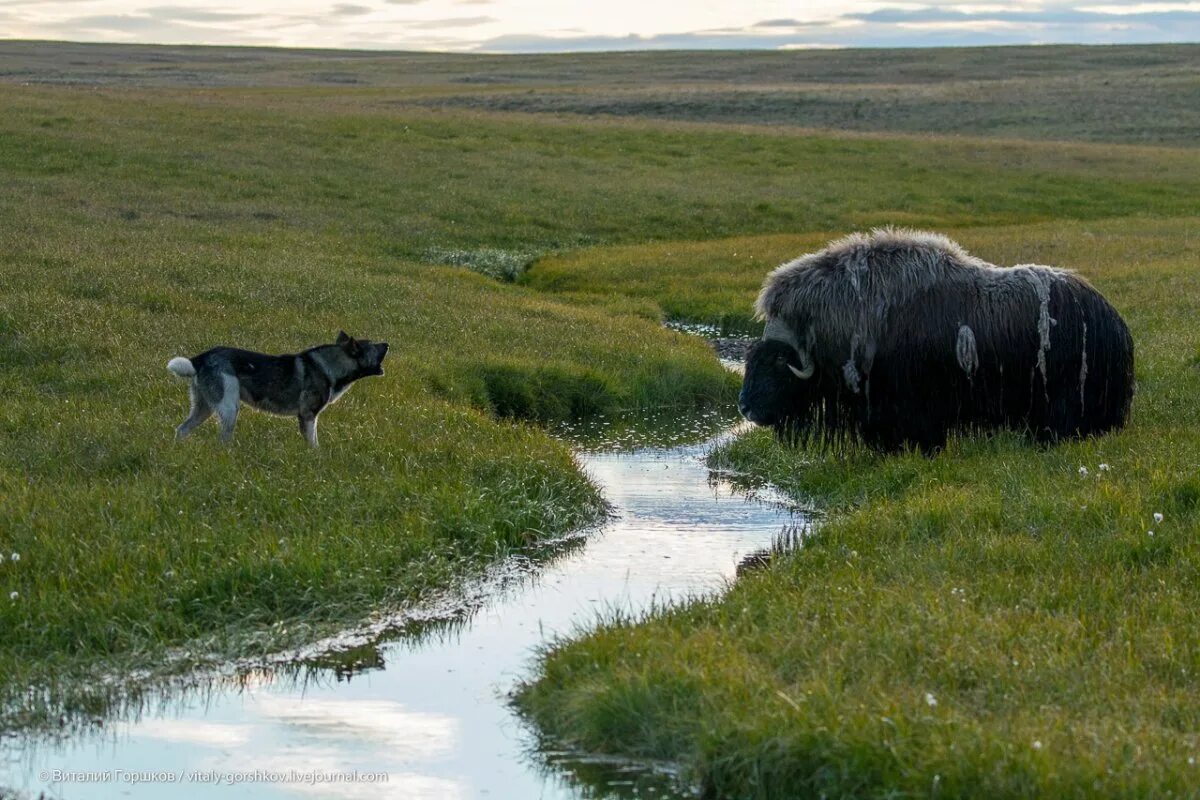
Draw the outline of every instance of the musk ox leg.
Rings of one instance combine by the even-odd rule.
[[[947,440],[947,431],[935,423],[928,420],[914,420],[912,424],[908,425],[903,429],[888,425],[867,424],[862,429],[862,440],[869,448],[886,453],[898,453],[910,449],[916,449],[926,456],[934,455],[945,447]]]
[[[945,448],[948,436],[946,429],[935,426],[927,426],[909,441],[925,456],[933,456]]]

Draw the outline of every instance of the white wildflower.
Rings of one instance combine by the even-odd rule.
[[[1153,530],[1149,530],[1146,534],[1150,537],[1154,537],[1155,534]]]
[[[1162,523],[1164,519],[1164,515],[1160,512],[1154,512],[1153,517],[1155,523]]]
[[[1110,467],[1107,463],[1101,463],[1098,468],[1101,472],[1105,472],[1109,471]]]
[[[1042,749],[1042,744],[1040,740],[1034,740],[1031,747],[1035,750],[1039,750]]]
[[[1089,473],[1087,467],[1081,465],[1079,468],[1079,475],[1086,477]]]
[[[11,561],[16,562],[20,562],[20,554],[16,552],[13,552],[10,557]]]
[[[935,696],[931,693],[927,692],[925,695],[925,700],[929,707],[933,708],[937,706],[937,700]]]
[[[19,595],[18,591],[14,591],[9,594],[10,601],[15,601],[18,599]]]

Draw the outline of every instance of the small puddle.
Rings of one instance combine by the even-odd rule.
[[[145,706],[135,718],[108,722],[102,732],[77,734],[60,741],[9,738],[0,745],[0,785],[32,797],[77,798],[293,798],[304,797],[436,799],[477,798],[686,797],[668,770],[554,751],[540,745],[536,734],[514,716],[505,696],[532,669],[535,649],[553,637],[581,631],[615,610],[637,615],[653,605],[721,591],[741,562],[780,541],[792,541],[806,521],[776,499],[745,496],[706,468],[703,457],[715,442],[736,432],[727,419],[709,417],[674,426],[650,439],[615,421],[569,432],[583,466],[601,487],[614,515],[604,526],[547,558],[516,557],[494,571],[448,621],[413,615],[400,632],[345,638],[288,666],[257,670]]]

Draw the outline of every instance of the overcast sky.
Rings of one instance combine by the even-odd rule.
[[[635,0],[240,0],[0,0],[0,38],[159,43],[232,44],[510,52],[671,48],[783,48],[843,46],[920,46],[1038,43],[1128,43],[1200,41],[1200,0],[1149,2],[1102,0],[1074,2],[879,2],[819,0],[678,0],[671,2]]]

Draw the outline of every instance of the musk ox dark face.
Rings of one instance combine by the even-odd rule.
[[[811,363],[805,366],[797,349],[789,343],[773,339],[765,339],[754,344],[747,352],[743,385],[739,398],[739,409],[744,417],[755,424],[783,429],[793,422],[805,418],[810,404],[816,399],[812,388],[813,368]]]

